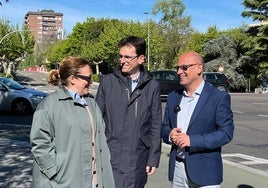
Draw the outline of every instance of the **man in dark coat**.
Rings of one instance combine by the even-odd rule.
[[[142,64],[145,60],[146,44],[144,39],[134,36],[130,36],[121,40],[119,44],[119,57],[120,67],[111,74],[106,75],[102,80],[99,86],[96,98],[97,103],[98,103],[103,114],[106,125],[106,135],[108,144],[111,154],[111,160],[116,188],[143,188],[147,181],[147,176],[154,173],[159,164],[161,149],[161,138],[160,133],[162,117],[160,90],[158,82],[152,79],[152,77],[147,73]]]

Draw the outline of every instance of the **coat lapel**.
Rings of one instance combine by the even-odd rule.
[[[173,114],[173,123],[172,121],[173,128],[177,127],[177,114],[179,114],[175,112],[174,109],[178,104],[179,106],[182,98],[182,94],[183,92],[184,91],[180,90],[178,91],[178,95],[175,95],[174,100],[173,99],[174,103],[172,105],[171,110]]]
[[[195,119],[201,110],[202,110],[206,103],[209,98],[209,97],[211,90],[211,86],[210,88],[208,84],[205,84],[200,96],[200,97],[197,103],[190,120],[188,129],[189,129]]]

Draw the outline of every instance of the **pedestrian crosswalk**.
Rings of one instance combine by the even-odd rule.
[[[245,170],[268,177],[268,160],[247,155],[239,153],[236,153],[232,154],[222,154],[223,162],[226,164],[238,167]]]

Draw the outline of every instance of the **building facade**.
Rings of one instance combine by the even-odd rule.
[[[24,18],[24,22],[29,28],[35,39],[36,44],[39,45],[46,46],[53,42],[54,41],[58,40],[62,40],[64,35],[63,30],[63,14],[61,13],[57,13],[52,10],[43,10],[39,11],[34,12],[31,11],[27,13],[26,14]]]

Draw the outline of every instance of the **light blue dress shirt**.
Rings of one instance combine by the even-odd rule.
[[[203,80],[200,85],[193,94],[192,97],[189,97],[189,95],[187,95],[186,91],[183,92],[183,96],[180,105],[180,110],[177,115],[177,127],[180,128],[182,133],[186,133],[189,126],[189,123],[194,110],[196,105],[198,101],[202,91],[204,87],[204,80]],[[177,157],[182,158],[186,157],[185,156],[184,151],[185,150],[178,147],[178,153]]]
[[[87,104],[86,100],[77,93],[67,88],[66,88],[69,92],[73,99],[77,102],[83,105],[83,106],[87,106]]]
[[[140,77],[140,72],[139,72],[137,77],[134,79],[133,78],[131,83],[132,83],[131,87],[132,85],[132,90],[133,92],[136,87],[139,81]]]

